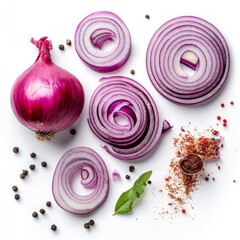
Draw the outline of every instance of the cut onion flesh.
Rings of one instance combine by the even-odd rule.
[[[223,36],[215,26],[203,19],[191,16],[181,16],[173,19],[165,23],[156,31],[151,40],[147,49],[146,64],[148,74],[151,81],[154,86],[164,97],[177,104],[188,105],[199,104],[211,99],[219,93],[223,88],[227,80],[230,66],[230,56],[228,46]],[[181,65],[184,65],[195,71],[193,74],[188,74]]]

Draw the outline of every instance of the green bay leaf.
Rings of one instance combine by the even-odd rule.
[[[134,204],[138,201],[144,192],[148,181],[152,174],[152,171],[148,171],[148,172],[143,173],[135,182],[132,188],[131,188],[125,192],[122,193],[117,202],[115,206],[115,211],[113,215],[121,214],[125,214],[131,212]]]

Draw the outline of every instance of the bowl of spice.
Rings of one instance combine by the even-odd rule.
[[[189,175],[195,175],[201,173],[203,170],[203,158],[196,154],[190,154],[180,160],[179,163],[180,168],[183,172],[184,174]]]

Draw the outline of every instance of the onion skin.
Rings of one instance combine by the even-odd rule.
[[[99,72],[111,72],[116,70],[123,66],[128,59],[131,51],[131,38],[130,33],[127,27],[123,21],[117,15],[112,12],[106,11],[98,11],[89,15],[82,20],[78,25],[76,29],[75,36],[75,48],[78,55],[82,60],[86,64],[92,69]],[[102,47],[109,41],[114,43],[113,49],[107,50],[103,50]]]
[[[96,152],[89,148],[85,147],[77,147],[71,149],[64,154],[59,161],[56,167],[53,177],[52,186],[52,190],[54,198],[58,205],[66,211],[80,215],[85,215],[89,214],[93,212],[101,206],[105,201],[108,195],[109,189],[109,177],[107,168],[103,160]],[[81,183],[86,189],[91,189],[93,190],[90,194],[86,195],[80,195],[73,191],[72,184],[73,179],[76,174],[82,176]]]
[[[41,135],[43,139],[38,140],[52,140],[51,136],[55,133],[64,130],[73,124],[77,119],[81,113],[84,105],[84,91],[82,85],[76,77],[67,71],[53,63],[51,59],[50,52],[52,48],[51,41],[47,41],[47,37],[43,37],[39,41],[31,40],[39,49],[39,54],[33,65],[31,66],[18,77],[13,86],[11,94],[11,105],[13,112],[20,123],[32,130]],[[51,139],[47,139],[49,135]]]
[[[152,151],[157,144],[163,132],[165,132],[171,128],[170,124],[165,120],[161,120],[154,100],[144,87],[132,79],[120,76],[112,76],[114,77],[103,78],[100,80],[101,84],[94,92],[91,98],[89,108],[89,114],[88,123],[93,133],[99,138],[111,146],[105,145],[104,148],[108,153],[117,158],[123,160],[136,160],[142,158]],[[118,115],[124,118],[126,122],[125,124],[121,124],[117,119]]]
[[[200,104],[209,100],[216,96],[223,88],[227,80],[230,67],[230,55],[227,43],[223,36],[215,26],[203,19],[192,16],[182,16],[170,20],[162,25],[154,34],[148,46],[146,57],[146,65],[148,74],[151,81],[155,88],[167,99],[175,103],[183,105],[189,105]],[[191,77],[183,70],[180,63],[181,63],[197,71]]]

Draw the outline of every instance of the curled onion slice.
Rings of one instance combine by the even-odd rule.
[[[109,189],[109,178],[107,169],[105,164],[101,157],[97,153],[91,149],[86,147],[77,147],[71,149],[64,154],[59,161],[56,167],[53,178],[52,186],[52,190],[55,200],[59,206],[69,212],[77,214],[82,215],[88,214],[94,211],[103,204],[106,199],[108,195]],[[90,194],[86,195],[80,195],[74,191],[73,186],[73,181],[77,174],[81,179],[81,184],[84,188],[93,190]]]
[[[131,50],[131,37],[128,29],[124,22],[115,14],[111,12],[105,11],[98,11],[89,15],[82,20],[77,27],[75,34],[75,47],[76,51],[81,59],[90,67],[95,71],[104,72],[108,72],[113,71],[121,67],[127,60],[130,54]],[[102,48],[110,42],[113,42],[113,49],[105,50]]]
[[[112,76],[114,77],[103,78],[100,80],[101,84],[94,92],[91,98],[89,108],[89,117],[88,122],[91,129],[96,136],[97,136],[112,147],[104,146],[107,152],[118,159],[129,160],[139,159],[149,153],[156,145],[160,138],[161,134],[170,128],[169,123],[165,120],[160,120],[158,111],[154,100],[144,87],[132,79],[120,76]]]
[[[147,49],[146,64],[148,74],[150,79],[154,86],[163,96],[172,101],[179,104],[188,105],[201,103],[210,99],[218,93],[223,88],[228,76],[230,64],[230,56],[228,46],[224,38],[217,28],[210,23],[200,18],[189,16],[181,16],[173,19],[165,23],[156,31],[151,40]],[[187,73],[184,69],[184,65],[189,68],[195,71],[193,75]]]

